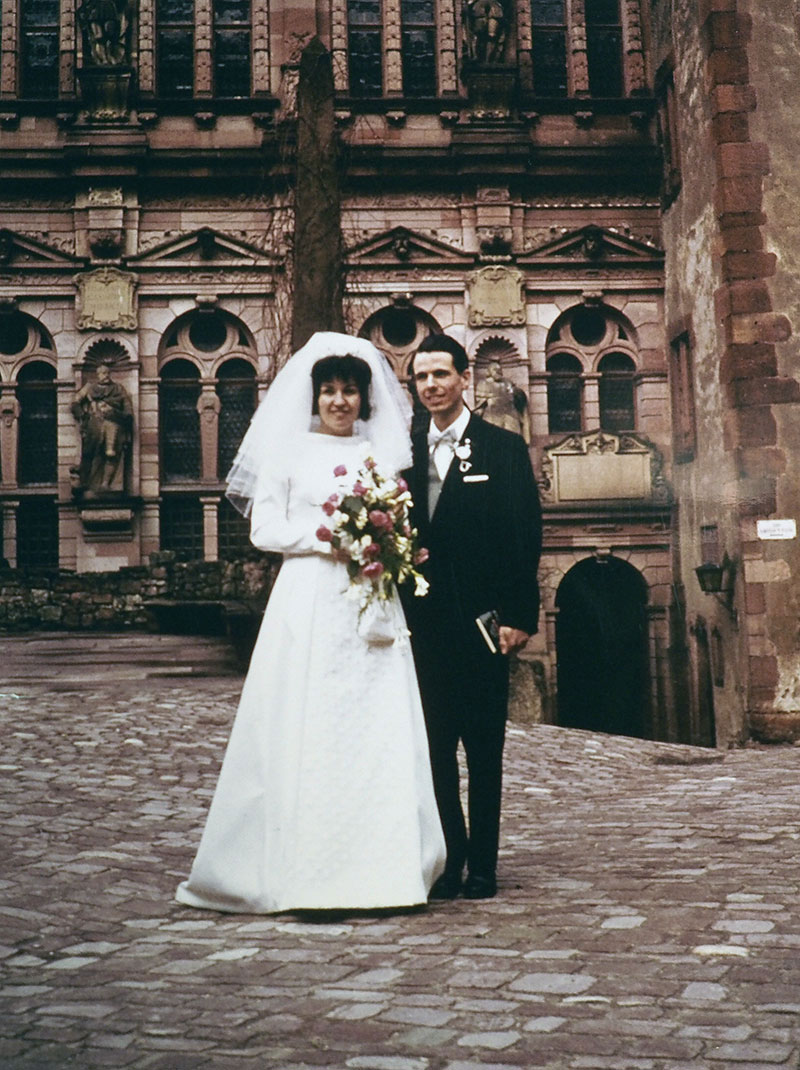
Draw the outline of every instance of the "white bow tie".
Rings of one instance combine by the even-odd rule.
[[[427,438],[429,449],[431,452],[441,443],[449,445],[453,450],[458,443],[460,438],[453,424],[441,431],[433,425],[428,432]]]

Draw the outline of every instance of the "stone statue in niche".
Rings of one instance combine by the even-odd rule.
[[[475,394],[476,402],[476,409],[486,421],[521,435],[528,445],[530,442],[530,430],[527,412],[527,398],[524,391],[503,376],[501,364],[494,360],[488,367],[484,377],[477,381]]]
[[[76,10],[83,37],[84,61],[93,66],[118,66],[129,62],[130,0],[84,0]]]
[[[503,3],[498,0],[466,0],[462,7],[462,19],[464,30],[464,50],[466,58],[482,64],[502,63],[507,30],[507,18]]]
[[[86,383],[74,396],[71,408],[73,415],[80,425],[82,447],[80,465],[72,473],[76,477],[74,489],[80,491],[84,498],[100,498],[107,495],[122,494],[127,490],[126,467],[132,440],[133,414],[131,399],[126,389],[111,378],[111,363],[106,361],[98,364],[95,378]]]

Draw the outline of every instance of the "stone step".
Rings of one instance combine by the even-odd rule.
[[[176,678],[242,675],[244,670],[231,643],[223,637],[165,635],[127,632],[121,633],[36,632],[0,637],[0,686],[56,682],[61,685],[90,686],[111,681],[134,681],[149,678]]]

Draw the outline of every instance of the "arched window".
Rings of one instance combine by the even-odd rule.
[[[580,361],[570,354],[558,353],[549,358],[547,362],[548,381],[547,386],[548,412],[548,429],[550,433],[570,432],[582,430],[582,401],[581,378],[582,367]]]
[[[382,96],[383,89],[382,38],[382,19],[381,0],[348,0],[347,8],[348,16],[348,43],[350,92],[352,96],[365,98]]]
[[[225,98],[248,97],[251,93],[251,9],[250,0],[213,0],[213,52],[214,88],[216,96]]]
[[[167,98],[192,98],[194,91],[194,0],[157,0],[156,12],[158,28],[156,37],[157,51],[157,88],[159,96]]]
[[[50,99],[58,97],[59,61],[59,31],[60,9],[59,0],[20,0],[20,56],[21,96],[29,98]]]
[[[434,0],[401,0],[402,44],[402,70],[404,95],[411,97],[431,97],[436,95],[436,49],[435,4]]]
[[[25,486],[30,485],[53,484],[57,481],[57,414],[56,371],[49,363],[34,360],[24,365],[18,374],[16,394],[20,406],[17,472],[18,484]]]
[[[189,360],[177,358],[166,364],[162,369],[159,390],[159,416],[161,459],[161,477],[163,482],[170,483],[198,480],[201,474],[200,419],[198,409],[200,394],[200,375],[196,366]]]
[[[232,358],[221,365],[217,373],[217,384],[216,389],[220,402],[218,442],[218,474],[220,479],[224,479],[230,468],[240,443],[246,431],[256,406],[257,397],[254,367],[247,361],[240,358]]]
[[[599,390],[600,425],[602,429],[612,431],[634,430],[635,424],[635,406],[634,383],[635,364],[631,358],[624,354],[612,353],[601,358],[598,367],[600,373]]]

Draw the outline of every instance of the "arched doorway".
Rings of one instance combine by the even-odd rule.
[[[649,697],[648,637],[646,608],[647,588],[642,576],[634,567],[616,557],[601,559],[590,558],[576,564],[562,580],[555,599],[558,610],[556,626],[558,705],[558,723],[564,726],[638,737],[650,736]]]

